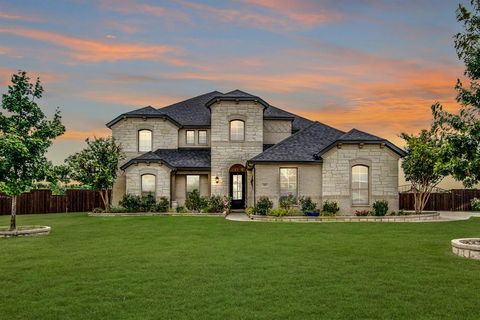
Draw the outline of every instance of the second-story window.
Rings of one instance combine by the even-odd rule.
[[[139,130],[138,133],[138,151],[143,152],[145,152],[152,151],[152,131],[150,130]]]
[[[195,131],[193,130],[187,130],[186,133],[186,144],[195,144]]]
[[[230,122],[230,140],[233,141],[244,141],[245,135],[245,126],[244,121],[240,120],[233,120],[231,121]]]
[[[205,130],[199,130],[198,133],[198,144],[205,145],[207,144],[207,131]]]

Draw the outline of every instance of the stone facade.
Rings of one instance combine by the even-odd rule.
[[[121,165],[140,155],[144,152],[138,152],[138,131],[143,129],[152,130],[152,150],[163,149],[174,149],[178,148],[178,129],[174,124],[167,120],[163,119],[151,119],[127,118],[117,123],[112,126],[112,135],[121,146],[127,157],[119,164]],[[126,173],[119,170],[117,179],[114,184],[112,192],[112,204],[117,205],[127,191],[127,189],[133,189],[132,185],[127,188],[127,178]],[[139,194],[139,190],[134,191]]]
[[[147,164],[139,163],[141,164],[132,165],[125,169],[126,189],[126,193],[137,195],[141,195],[141,176],[145,174],[151,174],[155,175],[156,179],[156,189],[155,196],[158,200],[161,197],[167,197],[169,200],[171,197],[171,169],[164,165],[156,163]]]
[[[175,188],[174,199],[179,206],[184,206],[185,201],[186,197],[186,178],[187,174],[177,174],[175,176]],[[210,182],[209,175],[204,173],[199,173],[193,172],[188,174],[193,175],[200,175],[200,189],[199,191],[201,196],[210,197]]]
[[[246,161],[259,154],[263,151],[263,105],[251,101],[234,103],[229,101],[221,101],[211,105],[211,175],[212,179],[211,190],[212,194],[219,195],[227,195],[229,192],[229,171],[231,167],[236,164],[246,165]],[[231,120],[241,120],[245,122],[245,140],[240,142],[234,141],[230,141],[230,135],[229,128]],[[219,177],[219,184],[216,183],[215,177]]]
[[[194,168],[186,166],[173,174],[170,167],[157,163],[143,163],[133,164],[120,172],[113,189],[112,203],[116,205],[125,193],[141,195],[141,175],[149,173],[156,175],[156,199],[165,196],[183,206],[185,200],[186,190],[185,178],[187,174],[200,174],[200,192],[202,196],[217,195],[229,195],[230,169],[235,164],[246,166],[247,161],[263,152],[264,144],[277,144],[292,134],[292,122],[288,120],[276,120],[264,119],[264,105],[254,101],[231,101],[221,100],[210,105],[211,127],[190,129],[180,128],[168,120],[157,118],[126,118],[112,125],[112,135],[121,145],[126,154],[126,158],[122,164],[144,153],[138,151],[138,131],[144,129],[152,130],[152,151],[159,149],[198,148],[211,148],[211,171],[190,172]],[[390,210],[398,210],[398,161],[401,157],[383,144],[344,144],[340,147],[334,147],[322,155],[323,162],[277,163],[257,163],[246,170],[245,190],[246,204],[252,207],[261,196],[268,196],[277,206],[280,194],[280,167],[294,167],[298,169],[298,180],[297,184],[298,196],[310,196],[320,207],[325,200],[333,200],[338,202],[342,214],[354,214],[355,210],[370,209],[375,200],[388,200]],[[369,202],[367,206],[352,206],[351,181],[351,167],[357,164],[367,165],[369,169]],[[231,141],[230,136],[230,124],[231,120],[243,120],[245,125],[245,137],[243,141]],[[198,144],[198,130],[206,130],[208,143],[204,145]],[[186,144],[186,130],[195,130],[195,144]]]
[[[264,144],[274,144],[278,143],[291,135],[292,131],[292,121],[288,120],[263,120],[263,136]]]
[[[210,129],[179,129],[178,132],[178,147],[181,148],[209,148],[210,146]],[[193,144],[187,144],[186,141],[186,132],[187,130],[191,130],[195,132],[195,143]],[[198,137],[199,131],[206,131],[207,133],[207,144],[199,144],[198,141]]]
[[[378,144],[372,145],[363,145],[356,144],[352,145],[342,145],[341,148],[334,147],[322,156],[323,160],[322,186],[322,201],[329,200],[337,201],[340,207],[341,212],[345,214],[354,214],[355,210],[371,209],[371,206],[375,200],[387,200],[389,203],[389,210],[398,210],[398,164],[399,156],[389,149]],[[351,186],[351,167],[357,164],[361,164],[369,167],[369,202],[368,206],[358,206],[352,205]]]
[[[322,199],[322,164],[315,164],[256,164],[254,172],[255,176],[255,186],[256,201],[260,196],[265,196],[272,200],[275,206],[278,206],[280,194],[280,168],[297,168],[298,192],[298,196],[310,196],[315,203],[320,206]]]

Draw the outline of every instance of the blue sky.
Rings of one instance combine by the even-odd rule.
[[[355,127],[387,138],[401,146],[400,131],[415,132],[430,123],[430,104],[440,100],[450,111],[456,109],[454,83],[464,70],[453,49],[453,35],[462,29],[454,17],[458,1],[292,1],[276,0],[200,1],[131,1],[0,1],[0,91],[5,93],[11,74],[18,69],[26,70],[32,77],[41,76],[46,92],[41,103],[50,115],[59,106],[68,132],[56,141],[49,155],[56,163],[81,148],[85,138],[110,134],[104,124],[121,113],[148,105],[159,107],[213,90],[228,91],[238,88],[260,96],[273,105],[346,130]]]

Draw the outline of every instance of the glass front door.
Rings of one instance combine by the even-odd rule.
[[[230,195],[232,198],[232,209],[243,209],[245,206],[245,187],[244,180],[245,174],[242,172],[238,173],[233,171],[230,175]]]

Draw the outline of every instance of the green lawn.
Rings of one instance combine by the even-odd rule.
[[[456,257],[450,253],[450,240],[454,238],[480,236],[480,219],[456,222],[422,223],[325,223],[321,224],[283,223],[248,223],[232,222],[216,217],[88,217],[85,213],[18,216],[19,224],[40,224],[52,226],[52,233],[45,237],[0,239],[0,319],[286,319],[364,319],[478,319],[480,314],[480,262]],[[0,225],[7,225],[9,217],[0,216]]]

